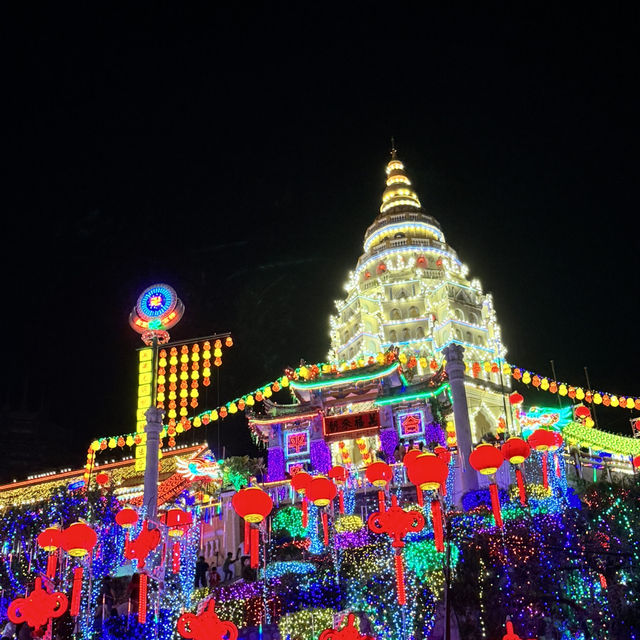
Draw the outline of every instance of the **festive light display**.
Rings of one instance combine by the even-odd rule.
[[[469,456],[469,464],[480,473],[492,477],[489,486],[492,508],[496,524],[501,529],[503,525],[498,488],[495,479],[495,474],[504,461],[502,453],[490,444],[481,444],[473,450]]]
[[[67,597],[63,593],[57,592],[49,593],[42,588],[42,581],[37,577],[33,591],[25,598],[18,598],[11,603],[7,611],[7,615],[10,620],[16,624],[24,622],[34,629],[44,626],[52,618],[62,616],[67,609],[68,603]]]

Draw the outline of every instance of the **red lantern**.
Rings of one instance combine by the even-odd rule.
[[[54,577],[57,565],[57,556],[56,552],[59,547],[62,546],[62,533],[60,529],[54,526],[46,529],[39,534],[37,540],[39,546],[49,553],[47,564],[46,576],[51,579]]]
[[[575,408],[574,412],[575,416],[580,419],[583,420],[591,416],[591,413],[589,408],[583,405],[579,405]]]
[[[68,554],[74,557],[82,557],[90,553],[97,543],[97,534],[93,529],[83,522],[75,522],[66,529],[61,532],[62,547]]]
[[[510,394],[509,399],[511,405],[517,405],[521,404],[524,400],[523,396],[519,393],[518,392],[514,392]]]
[[[410,532],[418,532],[422,530],[425,523],[423,515],[418,511],[405,511],[397,505],[397,496],[391,495],[392,506],[383,512],[373,512],[368,520],[368,527],[374,533],[379,534],[386,533],[393,538],[392,546],[397,550],[394,558],[396,575],[397,599],[400,605],[406,604],[406,597],[404,585],[404,568],[401,550],[404,546],[403,537]]]
[[[251,524],[258,524],[264,520],[271,512],[273,507],[273,502],[270,496],[260,488],[256,487],[248,487],[237,492],[232,499],[232,505],[237,514],[245,520],[245,552],[249,550],[252,568],[257,568],[259,561],[259,529],[251,527]]]
[[[137,512],[133,509],[129,507],[125,507],[116,514],[115,519],[117,524],[126,529],[130,528],[136,524],[138,520],[138,516]]]
[[[375,640],[372,636],[366,635],[361,635],[358,628],[355,624],[355,614],[349,613],[346,625],[340,630],[333,628],[323,630],[318,640]]]
[[[42,582],[41,578],[36,578],[34,589],[26,598],[18,598],[11,603],[7,610],[7,617],[16,625],[24,622],[29,626],[36,629],[47,625],[50,619],[59,617],[63,615],[67,609],[68,605],[68,598],[62,593],[57,592],[49,593],[42,588]]]
[[[449,450],[442,446],[439,445],[434,448],[434,452],[436,456],[442,460],[448,465],[451,459],[451,454]]]
[[[337,490],[333,482],[327,478],[319,476],[313,478],[309,486],[307,493],[308,499],[316,506],[320,508],[328,506],[337,495]],[[328,532],[328,517],[324,508],[321,515],[323,530],[324,543],[327,547],[329,543]]]
[[[544,429],[538,429],[531,434],[528,439],[529,445],[534,449],[542,453],[542,463],[543,485],[545,489],[548,489],[548,467],[547,452],[556,450],[562,443],[562,437],[554,432]]]
[[[251,523],[260,523],[270,514],[273,507],[273,502],[269,494],[257,487],[248,487],[236,492],[232,499],[232,505],[237,514],[245,520]]]
[[[393,472],[390,466],[384,462],[376,462],[369,465],[366,469],[366,477],[369,482],[379,489],[378,493],[379,507],[380,511],[384,511],[385,507],[385,500],[384,487],[392,480]]]
[[[108,473],[104,472],[99,472],[96,476],[96,482],[99,486],[103,487],[107,485],[109,483],[110,477]]]
[[[342,486],[346,483],[347,477],[347,471],[344,467],[340,466],[334,466],[329,470],[328,476],[338,485],[338,489],[339,507],[340,514],[344,514],[344,498]]]
[[[635,469],[640,468],[640,455],[636,456],[635,456],[632,461],[632,465],[634,468]]]
[[[312,476],[305,472],[298,472],[291,478],[291,485],[294,490],[302,496],[302,524],[303,528],[306,528],[308,524],[308,507],[305,496],[312,480]]]
[[[484,475],[493,476],[504,462],[504,457],[500,450],[489,444],[482,444],[469,454],[469,463],[475,470]],[[493,477],[489,487],[493,514],[497,526],[502,528],[503,524],[501,515],[501,511],[498,488]]]
[[[403,459],[403,463],[407,471],[409,468],[417,458],[424,453],[418,449],[410,449],[405,455]]]
[[[505,459],[515,466],[515,472],[521,505],[526,506],[526,495],[523,475],[520,466],[529,456],[531,450],[529,445],[522,438],[516,437],[511,437],[502,445],[501,450]]]
[[[238,636],[238,630],[235,624],[229,621],[221,621],[215,612],[215,600],[209,600],[205,609],[198,615],[191,613],[185,613],[180,616],[177,623],[177,631],[184,638],[191,640],[233,640],[237,640]]]
[[[175,508],[176,509],[171,509],[164,514],[163,520],[168,528],[168,535],[171,537],[182,537],[185,533],[186,529],[192,524],[192,518],[191,513]]]

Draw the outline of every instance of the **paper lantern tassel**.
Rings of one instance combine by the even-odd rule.
[[[323,537],[325,547],[326,545],[327,547],[329,543],[328,528],[328,517],[326,511],[323,511],[322,514]]]
[[[492,509],[496,525],[501,528],[503,527],[503,523],[501,515],[501,510],[498,489],[498,487],[494,482],[489,485],[491,499]]]
[[[344,494],[342,489],[341,488],[338,492],[339,504],[339,511],[342,516],[344,513]]]
[[[48,556],[46,574],[48,578],[53,579],[55,575],[57,567],[57,561],[58,557],[57,552],[53,552]]]
[[[431,503],[431,512],[433,524],[435,548],[439,552],[444,552],[444,543],[443,526],[441,506],[439,500],[433,500]]]
[[[139,582],[139,591],[138,614],[138,621],[141,625],[146,623],[147,609],[147,576],[144,572],[139,575],[140,584]]]
[[[73,574],[73,581],[71,602],[70,615],[74,617],[79,615],[82,589],[83,569],[82,567],[75,567]]]
[[[549,488],[548,477],[548,469],[547,452],[545,451],[542,456],[542,464],[543,482],[543,486],[546,490]]]
[[[250,554],[251,568],[257,569],[259,562],[259,528],[251,528],[250,539]]]
[[[249,554],[251,549],[250,530],[250,524],[246,519],[244,522],[244,550],[245,554]]]
[[[526,496],[524,480],[522,472],[520,469],[516,469],[515,471],[520,500],[522,506],[526,506]]]
[[[423,491],[420,487],[416,486],[417,494],[417,502],[419,506],[424,506],[424,500]]]
[[[173,573],[179,573],[180,569],[180,544],[178,541],[174,541],[172,551],[172,569]]]
[[[402,605],[406,605],[406,597],[404,579],[404,570],[403,559],[401,553],[397,553],[395,556],[395,571],[396,575],[397,597],[398,604]]]
[[[378,493],[379,512],[383,514],[386,510],[385,494],[383,490],[379,490]]]
[[[307,528],[308,526],[308,505],[306,500],[303,496],[302,501],[302,524],[303,528]]]

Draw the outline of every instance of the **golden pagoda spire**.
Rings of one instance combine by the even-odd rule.
[[[421,209],[421,205],[417,195],[411,187],[411,183],[406,174],[403,163],[397,157],[397,152],[394,139],[392,138],[391,158],[387,165],[386,172],[387,176],[386,183],[386,188],[382,197],[382,204],[380,208],[380,213],[386,213],[391,209],[397,207],[409,207]]]

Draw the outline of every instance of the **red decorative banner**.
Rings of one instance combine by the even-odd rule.
[[[324,417],[323,424],[324,435],[329,436],[355,433],[361,431],[375,429],[379,429],[380,425],[380,418],[378,410],[368,411],[368,412],[335,416]]]

